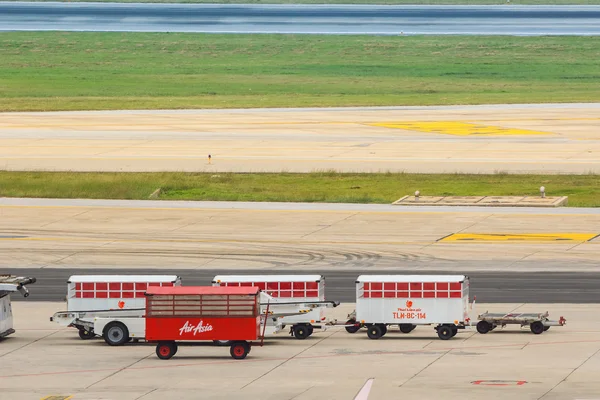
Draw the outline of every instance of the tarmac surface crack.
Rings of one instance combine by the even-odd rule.
[[[49,334],[21,346],[6,353],[0,355],[0,357],[4,357],[5,356],[13,353],[31,345],[36,343],[53,335],[59,332],[58,330]]]
[[[298,399],[298,398],[310,390],[314,387],[314,385],[309,387],[308,388],[294,396],[289,399],[290,400]]]
[[[153,353],[151,353],[144,357],[135,361],[134,362],[111,373],[109,375],[102,378],[98,380],[84,388],[84,390],[87,390],[93,386],[110,378],[123,371],[128,369],[128,368],[132,367],[140,362],[149,358]]]
[[[340,220],[327,225],[306,234],[300,237],[304,238],[329,228],[335,225],[336,224],[343,222],[357,215],[359,213],[352,213],[352,214]]]
[[[89,212],[93,210],[91,208],[79,213],[78,213],[74,215],[70,215],[70,216],[53,221],[40,226],[40,228],[46,227],[49,225],[54,224],[60,222],[62,222],[66,220],[80,216]]]
[[[585,364],[591,359],[599,353],[600,353],[600,348],[597,350],[590,356],[574,369],[564,378],[560,381],[554,386],[546,392],[540,397],[537,399],[539,400],[543,399],[545,397],[560,385],[566,381],[569,377]]]
[[[436,362],[442,358],[454,349],[448,349],[437,357],[423,368],[406,380],[406,381],[399,385],[399,388],[403,386],[419,375]]]
[[[158,388],[154,388],[140,396],[135,399],[136,400],[142,399],[144,397],[156,391],[157,389],[158,391]]]
[[[300,356],[304,353],[313,348],[325,340],[331,337],[338,332],[334,332],[326,337],[324,337],[308,347],[296,354],[284,360],[269,370],[240,388],[240,390],[243,389],[266,376],[278,368],[284,365],[294,359]]]

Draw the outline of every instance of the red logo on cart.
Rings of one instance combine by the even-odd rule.
[[[183,327],[179,329],[180,335],[184,335],[182,334],[187,333],[193,332],[194,337],[197,333],[202,333],[212,331],[213,329],[212,325],[209,324],[203,325],[203,320],[199,321],[197,325],[189,324],[191,323],[187,320]]]
[[[413,304],[413,302],[409,300],[405,302],[407,303],[406,304],[407,308],[412,308]]]
[[[118,303],[118,307],[121,309],[123,309],[125,305],[125,302],[123,301],[119,301]]]

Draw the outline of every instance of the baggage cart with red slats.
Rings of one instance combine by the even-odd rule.
[[[397,325],[402,333],[410,333],[418,325],[433,325],[440,339],[447,340],[455,336],[459,329],[463,329],[469,325],[469,277],[462,275],[360,275],[356,281],[356,312],[350,315],[345,329],[350,333],[356,333],[361,327],[366,327],[369,338],[378,339],[386,334],[388,326]]]
[[[141,318],[144,313],[146,300],[145,293],[148,287],[158,286],[162,287],[181,286],[181,277],[174,275],[72,275],[67,282],[67,294],[66,298],[67,310],[57,312],[49,319],[59,325],[78,328],[80,339],[91,339],[97,336],[103,336],[106,342],[111,345],[120,345],[130,340],[143,338],[143,333],[133,327],[128,327],[122,319],[132,317]],[[96,324],[97,318],[102,320],[100,324]]]
[[[193,345],[203,341],[230,341],[230,355],[235,359],[244,359],[250,351],[253,342],[263,337],[261,334],[260,289],[256,287],[149,287],[146,293],[146,341],[157,343],[156,352],[160,359],[169,359],[174,356],[181,344]]]
[[[325,308],[337,307],[339,302],[325,301],[325,277],[321,275],[262,275],[218,275],[213,278],[213,286],[240,287],[256,286],[263,292],[273,297],[269,307],[275,312],[290,314],[278,319],[284,329],[286,325],[290,326],[289,334],[298,339],[305,339],[312,335],[314,329],[326,330],[334,321],[328,321],[325,312]],[[273,326],[268,325],[267,330]],[[268,333],[274,333],[271,329]]]

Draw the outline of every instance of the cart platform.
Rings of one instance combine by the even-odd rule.
[[[541,313],[492,313],[486,312],[478,316],[478,322],[476,323],[477,331],[482,334],[488,333],[493,330],[498,326],[504,327],[510,324],[524,326],[529,326],[531,331],[535,334],[540,334],[546,331],[552,326],[564,326],[566,323],[566,319],[562,315],[558,321],[549,320],[549,312]]]

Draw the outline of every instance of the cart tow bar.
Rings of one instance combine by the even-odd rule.
[[[265,314],[265,318],[264,322],[262,335],[261,338],[260,347],[263,347],[264,340],[266,329],[267,320],[269,313],[270,302],[271,301],[267,302],[267,306]]]

